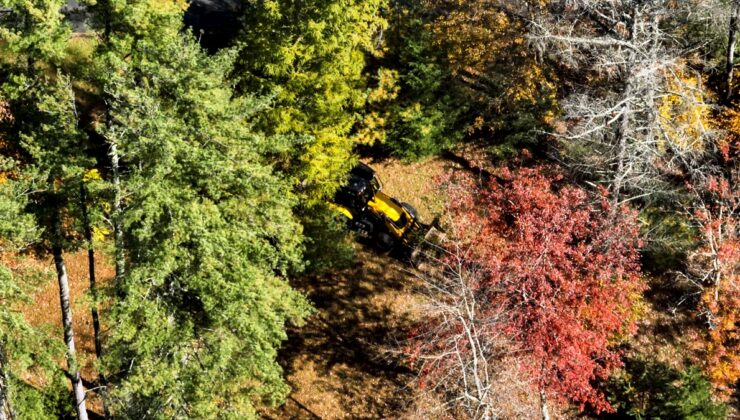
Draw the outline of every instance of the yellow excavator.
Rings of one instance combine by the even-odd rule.
[[[388,195],[382,191],[382,185],[374,170],[367,165],[360,163],[350,171],[346,183],[338,189],[330,205],[347,218],[350,229],[356,231],[360,237],[370,241],[379,249],[386,252],[395,251],[403,255],[409,256],[432,228],[432,225],[422,224],[415,208],[409,204]]]

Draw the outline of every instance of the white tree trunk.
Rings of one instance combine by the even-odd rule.
[[[4,350],[0,343],[0,420],[8,420],[14,418],[10,409],[8,393],[9,381],[7,375],[7,362]]]
[[[56,245],[52,249],[57,274],[60,292],[60,302],[65,343],[67,346],[67,359],[68,367],[75,399],[75,406],[77,414],[79,420],[88,420],[85,399],[85,394],[79,370],[75,358],[75,349],[73,327],[73,321],[70,300],[70,293],[67,273],[61,247]]]
[[[112,177],[114,192],[114,196],[112,206],[112,222],[114,234],[115,258],[115,284],[120,294],[121,287],[125,270],[125,251],[123,241],[122,220],[122,189],[120,175],[120,158],[116,141],[109,141],[109,153],[111,160]]]
[[[734,59],[735,47],[740,16],[740,1],[736,0],[733,1],[728,34],[728,43],[726,53],[726,67],[725,71],[726,75],[726,93],[725,100],[728,101],[732,98],[732,89],[734,65]]]
[[[550,416],[546,397],[544,390],[540,390],[540,397],[541,409],[542,419],[545,420],[550,420]]]

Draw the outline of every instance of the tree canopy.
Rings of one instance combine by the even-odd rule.
[[[206,2],[130,0],[0,0],[0,419],[104,416],[108,418],[257,418],[281,409],[301,375],[288,358],[310,348],[313,362],[366,364],[368,372],[334,378],[347,395],[366,391],[362,381],[393,373],[393,414],[480,419],[575,414],[717,418],[736,413],[724,406],[736,393],[740,369],[738,326],[740,255],[740,123],[735,52],[740,24],[740,0],[543,0],[520,2],[500,0],[283,0]],[[353,324],[384,343],[348,339],[344,331],[330,331],[332,339],[314,349],[303,339],[316,328],[330,330],[339,305],[383,327]],[[210,13],[238,28],[216,43],[195,14]],[[30,320],[39,300],[48,299],[53,285],[53,326]],[[393,277],[393,303],[374,295],[387,292],[377,281]],[[323,353],[328,345],[353,354],[344,361]],[[342,208],[336,191],[349,194],[356,208]],[[359,161],[376,167],[375,175],[364,166],[347,175]],[[388,305],[377,313],[364,305]],[[384,357],[365,354],[371,347]]]

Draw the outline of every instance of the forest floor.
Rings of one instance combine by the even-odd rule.
[[[412,287],[415,278],[403,265],[373,251],[358,247],[354,267],[323,276],[302,279],[293,283],[308,296],[317,310],[304,327],[289,330],[289,339],[281,351],[280,362],[284,369],[288,383],[293,391],[284,406],[264,413],[266,418],[317,418],[326,419],[349,418],[393,418],[403,411],[413,392],[408,386],[412,379],[411,371],[394,356],[402,345],[404,338],[402,334],[413,320],[409,304],[414,299]]]
[[[69,278],[71,304],[73,315],[73,328],[78,361],[81,366],[81,375],[87,389],[91,388],[97,379],[96,360],[89,292],[88,262],[86,250],[64,255]],[[60,309],[59,292],[55,269],[51,258],[45,261],[24,259],[23,263],[26,267],[12,267],[16,270],[34,271],[39,277],[39,287],[27,303],[20,308],[21,311],[32,326],[46,329],[52,338],[58,338],[63,349],[63,332]],[[102,253],[97,253],[96,276],[100,288],[104,287],[113,281],[114,273],[112,261],[106,261]],[[95,392],[89,394],[88,408],[92,413],[91,418],[97,418],[96,413],[102,413],[102,405]],[[59,364],[66,369],[66,362],[60,357]],[[29,375],[26,379],[33,384],[35,379]],[[102,333],[105,334],[105,326]]]
[[[280,419],[398,418],[408,411],[415,396],[412,372],[397,356],[404,344],[405,333],[414,320],[413,305],[418,279],[412,268],[401,262],[361,245],[357,245],[354,267],[328,274],[297,279],[292,284],[308,296],[317,310],[304,327],[289,330],[289,339],[281,352],[281,364],[293,391],[283,407],[263,413],[266,418]],[[367,161],[377,172],[385,192],[415,206],[423,222],[429,222],[443,211],[444,203],[439,195],[438,178],[448,170],[451,163],[439,158],[408,164],[392,159],[379,162]]]
[[[316,307],[316,312],[303,327],[292,328],[280,355],[280,362],[293,391],[284,406],[261,413],[267,418],[366,418],[393,417],[404,411],[412,393],[408,385],[413,378],[410,370],[399,362],[396,356],[404,337],[400,335],[413,320],[410,312],[415,276],[409,267],[399,261],[357,244],[355,266],[323,276],[294,279],[294,286],[305,292]],[[432,159],[417,163],[405,164],[397,160],[368,161],[377,171],[388,193],[412,204],[419,212],[422,220],[429,222],[443,210],[443,201],[438,197],[437,178],[456,164],[440,159]],[[93,331],[88,292],[87,252],[80,251],[65,255],[70,283],[76,345],[84,382],[93,383],[96,379]],[[13,268],[33,272],[39,277],[39,286],[28,303],[19,308],[33,326],[46,328],[51,336],[61,339],[62,331],[57,282],[52,261],[23,259],[25,266]],[[99,251],[95,274],[101,287],[109,285],[114,275],[112,264]],[[103,411],[99,403],[90,392],[91,400],[88,408],[94,413]]]
[[[420,396],[413,385],[414,373],[399,357],[409,327],[414,321],[415,288],[419,283],[416,273],[406,264],[357,244],[355,264],[351,267],[321,276],[308,276],[291,280],[293,285],[307,295],[317,310],[303,326],[290,328],[288,338],[280,353],[279,360],[292,391],[284,406],[260,413],[266,418],[277,419],[404,418],[413,417],[413,406]],[[646,294],[644,309],[632,353],[651,354],[673,369],[682,370],[685,360],[697,361],[699,336],[685,309],[673,310],[674,294],[668,286],[655,283]],[[452,155],[409,164],[393,159],[366,162],[377,171],[386,192],[416,207],[423,221],[429,222],[444,210],[444,200],[439,191],[438,178],[449,170],[470,169],[471,158]],[[95,380],[92,328],[88,297],[87,256],[85,251],[67,255],[77,346],[83,366],[83,378],[89,382]],[[61,340],[62,335],[57,285],[51,261],[37,262],[35,267],[43,276],[43,285],[22,310],[34,326],[51,326],[49,331]],[[113,276],[112,264],[100,257],[97,274],[100,284],[109,283]],[[100,402],[92,399],[91,410],[100,412]]]

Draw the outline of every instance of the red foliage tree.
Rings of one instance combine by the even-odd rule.
[[[481,185],[470,178],[455,178],[448,189],[451,231],[456,235],[455,250],[448,250],[452,259],[465,255],[464,264],[474,268],[479,306],[496,308],[500,318],[497,322],[524,357],[519,359],[525,372],[531,377],[544,402],[545,396],[591,406],[598,411],[612,409],[605,398],[594,386],[594,381],[606,378],[610,371],[621,364],[619,353],[611,348],[615,339],[633,330],[633,299],[644,287],[639,275],[638,251],[639,243],[635,214],[627,209],[613,209],[603,195],[591,203],[587,193],[581,189],[563,184],[561,177],[545,175],[553,172],[545,168],[501,172],[503,182],[494,180]],[[460,263],[448,260],[448,266]]]

